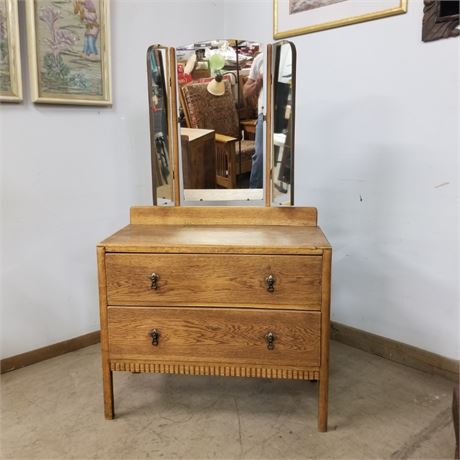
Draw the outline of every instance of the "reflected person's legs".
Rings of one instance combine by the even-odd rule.
[[[252,157],[252,162],[250,178],[250,188],[263,188],[263,113],[259,113],[256,126],[255,143],[255,151]]]

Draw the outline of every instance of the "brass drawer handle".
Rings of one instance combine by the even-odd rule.
[[[276,278],[272,275],[271,274],[265,278],[265,283],[267,287],[267,291],[270,292],[274,292],[274,285],[276,281]]]
[[[268,350],[273,350],[274,348],[274,342],[276,338],[276,336],[272,333],[274,332],[269,331],[265,336],[267,347]]]
[[[149,335],[152,339],[152,345],[154,346],[158,346],[159,342],[160,332],[156,329],[152,329],[154,330],[150,331]]]
[[[159,274],[153,273],[149,276],[149,278],[151,281],[151,289],[158,289],[158,284],[157,284],[160,278]]]

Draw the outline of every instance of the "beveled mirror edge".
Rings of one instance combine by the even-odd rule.
[[[297,63],[296,48],[294,43],[290,41],[286,40],[285,42],[291,46],[292,58],[292,80],[291,89],[292,93],[291,97],[293,102],[291,108],[291,157],[290,161],[291,165],[291,206],[294,206],[295,188],[295,171],[294,167],[295,163],[295,127],[296,95],[296,67]]]
[[[153,50],[164,50],[166,61],[164,68],[169,72],[169,76],[165,76],[165,87],[167,88],[166,121],[168,132],[168,154],[171,156],[173,141],[171,129],[171,98],[172,94],[171,87],[171,71],[169,51],[169,47],[159,44],[153,44],[147,48],[146,57],[147,69],[148,99],[149,117],[150,139],[151,159],[152,191],[153,205],[158,207],[158,200],[157,187],[154,181],[157,176],[158,170],[157,171],[158,165],[154,158],[155,153],[153,145],[152,135],[153,129],[153,118],[151,104],[151,97],[152,79],[150,55]],[[171,187],[171,197],[170,204],[163,203],[171,207],[175,201],[174,178],[174,167],[172,167],[170,172],[172,180]]]
[[[176,49],[172,46],[169,51],[170,90],[170,102],[171,108],[170,113],[172,146],[171,153],[172,151],[173,167],[172,175],[173,187],[173,200],[175,206],[180,206],[181,202],[180,177],[179,150],[179,125],[177,92],[176,55]]]
[[[272,171],[272,125],[272,100],[273,84],[272,80],[273,76],[272,59],[272,44],[267,44],[266,49],[266,97],[265,118],[266,122],[265,127],[265,132],[266,136],[265,143],[265,182],[264,186],[265,200],[265,207],[271,207],[271,187],[272,179],[271,181]]]
[[[293,69],[291,79],[292,79],[291,88],[291,96],[293,103],[291,107],[291,134],[290,132],[291,142],[290,169],[290,195],[289,206],[294,206],[295,186],[294,188],[295,178],[295,173],[294,169],[295,159],[295,115],[296,83],[296,66],[297,60],[295,44],[289,40],[281,40],[272,44],[273,48],[280,47],[284,44],[288,44],[290,46],[292,55],[292,67]],[[274,157],[273,152],[273,144],[270,153],[271,157],[270,162],[270,189],[271,199],[270,206],[281,206],[281,204],[276,204],[274,201],[274,192],[273,194],[274,181],[272,176],[274,167],[273,160]],[[274,72],[275,59],[273,59],[273,64],[271,68],[271,72]],[[272,89],[273,97],[274,95],[275,87],[273,84]]]
[[[157,166],[154,160],[154,155],[152,139],[153,123],[151,104],[152,73],[151,72],[150,55],[153,49],[157,49],[158,45],[155,44],[148,47],[146,53],[147,79],[147,95],[148,99],[149,121],[149,134],[150,150],[151,170],[152,192],[153,205],[156,206],[157,204],[157,188],[155,185],[155,178],[157,174]]]
[[[295,194],[295,141],[296,119],[296,81],[297,59],[297,54],[295,45],[291,42],[288,42],[291,44],[291,48],[293,52],[293,66],[295,70],[292,75],[293,84],[292,85],[292,96],[294,103],[292,109],[292,141],[291,168],[291,206],[294,206]]]

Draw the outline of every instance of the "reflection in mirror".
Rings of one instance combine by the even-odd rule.
[[[260,44],[255,42],[231,40],[216,40],[181,46],[176,49],[177,72],[180,103],[180,138],[183,188],[185,201],[246,200],[263,200],[264,153],[263,148],[263,120],[258,124],[258,115],[263,113],[263,78],[264,60]],[[256,138],[260,139],[256,153]]]
[[[295,47],[291,42],[283,41],[273,45],[273,108],[273,136],[272,143],[273,147],[272,156],[272,205],[294,205],[294,138],[295,116],[295,88],[296,54]]]
[[[169,110],[168,77],[167,48],[158,45],[154,45],[148,48],[147,57],[149,104],[150,131],[153,201],[155,205],[173,205],[174,201],[170,151],[170,137],[168,115]]]

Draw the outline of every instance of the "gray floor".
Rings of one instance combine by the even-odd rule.
[[[308,382],[258,379],[223,378],[115,373],[115,399],[117,419],[105,422],[102,412],[100,357],[97,345],[3,375],[1,390],[1,458],[53,458],[57,459],[118,458],[265,458],[269,459],[310,458],[454,458],[454,435],[451,419],[450,407],[453,384],[441,378],[428,375],[334,342],[331,353],[330,432],[322,434],[316,432],[316,384]]]

